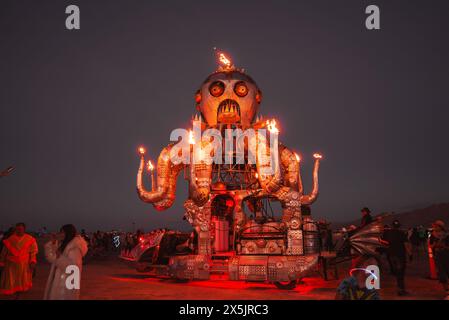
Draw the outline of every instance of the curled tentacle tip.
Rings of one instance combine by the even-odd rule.
[[[317,153],[316,153],[312,156],[316,159],[322,159],[323,157],[321,154]]]

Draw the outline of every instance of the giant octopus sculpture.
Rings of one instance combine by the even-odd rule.
[[[172,143],[162,150],[157,161],[157,177],[150,190],[146,189],[143,182],[145,167],[145,149],[140,149],[140,165],[137,176],[137,192],[140,200],[153,205],[159,212],[172,206],[175,200],[177,176],[183,171],[189,184],[189,197],[184,203],[185,217],[192,225],[195,231],[194,251],[186,255],[177,255],[170,258],[169,267],[171,277],[187,279],[208,279],[218,255],[226,256],[230,280],[249,280],[274,282],[279,284],[294,282],[317,263],[319,255],[315,225],[309,216],[303,216],[301,210],[315,201],[318,195],[318,177],[321,155],[314,154],[313,185],[311,193],[304,193],[300,172],[300,159],[298,155],[282,143],[276,144],[278,160],[270,164],[272,170],[268,172],[262,155],[258,153],[254,164],[248,163],[246,155],[244,164],[219,164],[202,161],[192,164],[174,163],[170,157],[176,144]],[[201,114],[192,118],[194,124],[200,123],[202,132],[212,128],[224,133],[224,129],[268,129],[271,135],[278,133],[275,121],[265,119],[258,115],[262,94],[255,81],[241,69],[236,68],[223,53],[218,53],[219,68],[204,81],[195,96],[196,108]],[[268,201],[279,201],[282,208],[282,218],[277,220],[264,216],[264,205]],[[220,239],[220,225],[216,221],[226,221],[225,239]],[[253,143],[254,137],[246,137],[245,150]],[[262,140],[267,146],[266,150],[273,150],[268,139]],[[237,157],[234,150],[231,157]]]

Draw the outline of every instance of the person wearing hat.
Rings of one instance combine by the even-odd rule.
[[[448,284],[449,272],[449,236],[446,229],[445,223],[440,220],[436,220],[432,225],[432,230],[430,239],[429,239],[431,248],[433,252],[437,268],[439,280],[443,287],[446,293],[446,300],[449,300],[449,288]]]
[[[385,230],[382,239],[384,243],[387,247],[386,251],[388,260],[390,264],[392,273],[396,278],[398,290],[398,295],[401,296],[407,295],[408,293],[405,288],[405,275],[407,259],[407,255],[411,258],[411,248],[408,239],[407,235],[404,231],[400,230],[400,222],[396,219],[392,224],[392,228]]]
[[[361,209],[362,217],[361,224],[361,228],[369,224],[373,221],[373,218],[372,218],[370,209],[366,207],[365,207]]]

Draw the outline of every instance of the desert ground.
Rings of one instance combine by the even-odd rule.
[[[302,300],[306,299],[314,300],[333,299],[335,295],[335,290],[341,280],[347,276],[348,268],[344,265],[339,265],[339,280],[333,278],[332,273],[330,281],[326,281],[318,274],[305,279],[295,289],[290,291],[276,289],[273,284],[236,282],[227,281],[223,276],[217,276],[207,281],[193,281],[186,283],[178,283],[172,280],[153,277],[148,274],[138,272],[114,255],[110,255],[102,258],[98,258],[88,262],[83,269],[81,284],[81,299],[88,300],[118,300],[173,299],[186,299],[261,300],[275,299]],[[411,295],[404,297],[397,296],[394,278],[388,272],[386,266],[381,273],[381,287],[380,292],[382,299],[392,300],[417,299],[424,300],[444,298],[444,292],[437,281],[428,279],[428,259],[422,252],[409,265],[406,279],[407,289]],[[30,300],[42,299],[50,266],[42,261],[38,265],[33,287],[29,292],[20,295],[19,299]],[[10,298],[0,295],[0,299],[8,299]]]

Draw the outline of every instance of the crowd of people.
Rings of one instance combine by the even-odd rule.
[[[128,233],[116,231],[106,232],[99,231],[89,234],[83,229],[79,234],[74,226],[70,224],[61,227],[58,233],[49,233],[44,226],[35,236],[47,240],[44,246],[45,258],[51,265],[44,295],[44,299],[79,299],[79,286],[69,290],[66,283],[67,277],[71,275],[66,270],[68,266],[76,266],[80,279],[83,262],[88,254],[92,257],[104,256],[112,252],[130,251],[138,244],[143,233],[140,229],[134,233]],[[449,300],[449,236],[445,223],[440,220],[435,221],[429,229],[420,226],[406,230],[402,230],[400,221],[396,220],[390,225],[385,225],[383,234],[379,240],[382,245],[378,256],[384,255],[388,264],[390,272],[396,279],[399,296],[404,296],[409,294],[406,288],[406,274],[407,266],[415,258],[426,255],[434,259],[438,274],[438,278]],[[13,227],[0,235],[0,293],[17,297],[31,288],[37,260],[38,245],[34,236],[26,232],[26,224],[18,223]],[[380,260],[370,256],[360,256],[353,260],[350,277],[344,279],[337,288],[336,298],[353,300],[380,299],[379,292],[374,288],[368,288],[365,280],[372,275],[367,266],[378,265]],[[320,227],[322,250],[333,251],[332,231],[327,223],[321,222]],[[362,208],[362,220],[359,229],[363,228],[374,221],[368,208]]]
[[[33,277],[37,261],[38,245],[35,237],[27,233],[25,223],[17,223],[14,228],[3,234],[1,243],[0,266],[2,267],[0,279],[0,293],[18,298],[21,293],[28,291],[32,287]],[[76,228],[72,225],[63,225],[57,234],[52,234],[50,239],[45,245],[45,258],[51,263],[51,267],[45,290],[44,299],[77,299],[79,296],[79,286],[74,288],[68,288],[66,281],[70,274],[67,273],[67,267],[72,266],[77,268],[76,273],[80,280],[82,267],[82,260],[87,252],[87,243],[77,232]]]
[[[445,224],[442,220],[436,220],[429,229],[419,226],[405,230],[401,230],[401,224],[399,220],[394,220],[391,225],[385,225],[383,234],[379,240],[383,246],[379,253],[385,256],[388,263],[390,273],[396,278],[397,287],[399,296],[406,296],[410,294],[406,289],[406,272],[408,263],[411,263],[415,257],[426,255],[429,259],[434,259],[437,269],[438,280],[441,284],[446,296],[445,299],[449,301],[449,288],[448,284],[449,274],[449,234]],[[357,300],[380,299],[380,296],[376,289],[366,287],[366,279],[373,275],[367,268],[368,265],[378,265],[380,260],[362,256],[357,258],[353,262],[351,270],[355,270],[351,277],[344,279],[338,288],[336,298],[338,299]],[[361,224],[359,228],[363,228],[373,222],[370,210],[366,208],[361,209],[362,217]]]
[[[138,244],[139,239],[144,232],[140,229],[135,232],[127,232],[112,230],[114,231],[102,231],[98,230],[92,233],[87,233],[83,228],[80,234],[84,239],[87,242],[89,250],[87,255],[86,260],[89,260],[97,258],[103,258],[108,257],[111,253],[115,253],[120,252],[124,250],[129,251],[133,248]]]
[[[51,265],[43,299],[52,300],[75,300],[79,298],[79,284],[74,283],[74,288],[67,288],[67,278],[73,274],[66,269],[76,267],[76,276],[81,280],[81,272],[88,253],[90,258],[98,257],[122,250],[129,250],[136,245],[142,231],[138,230],[136,233],[112,231],[108,232],[97,231],[91,234],[86,233],[84,229],[78,233],[76,227],[70,224],[62,226],[58,233],[49,233],[46,227],[42,227],[36,234],[27,233],[25,223],[18,223],[4,232],[0,233],[0,294],[6,295],[18,300],[21,294],[31,289],[36,268],[38,251],[37,238],[45,239],[44,251],[46,259]]]

